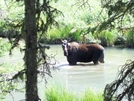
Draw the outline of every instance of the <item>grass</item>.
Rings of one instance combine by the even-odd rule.
[[[57,86],[51,86],[51,87],[44,89],[46,90],[45,95],[46,100],[49,101],[74,101],[75,97],[74,98],[75,95],[71,93],[73,92],[68,92],[66,88]]]
[[[49,86],[49,87],[45,89],[45,101],[103,101],[103,96],[101,92],[95,93],[97,92],[92,91],[91,89],[87,89],[83,94],[79,94],[79,95],[75,93],[72,93],[74,92],[68,90],[66,87],[60,86],[54,85],[56,86]]]
[[[96,93],[91,90],[92,89],[87,89],[82,97],[82,100],[79,101],[103,101],[103,96],[101,92]]]

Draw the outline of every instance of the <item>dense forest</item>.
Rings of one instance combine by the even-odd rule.
[[[109,1],[109,5],[105,6],[101,0],[95,0],[91,2],[90,0],[85,1],[79,0],[78,1],[72,0],[64,0],[66,1],[58,0],[52,0],[50,3],[51,7],[52,6],[51,10],[55,11],[57,8],[58,12],[54,12],[58,14],[55,16],[56,15],[52,16],[55,18],[53,26],[50,27],[47,32],[42,32],[44,31],[43,30],[39,32],[38,37],[40,33],[42,37],[39,38],[40,42],[42,42],[54,44],[60,43],[61,38],[62,39],[69,39],[72,41],[76,41],[84,43],[89,43],[93,42],[102,44],[104,46],[122,45],[125,47],[134,47],[133,30],[134,25],[133,12],[131,10],[123,14],[119,13],[127,8],[121,7],[119,11],[116,14],[116,10],[121,6],[121,3],[115,5],[118,6],[114,8],[112,1],[110,5],[110,0]],[[13,2],[9,1],[3,1],[0,5],[2,9],[0,11],[1,15],[0,26],[0,35],[3,37],[14,37],[19,36],[17,35],[21,33],[21,27],[24,16],[24,6],[22,2]],[[42,20],[46,20],[45,15],[41,20],[38,26],[42,26],[41,23]],[[15,30],[8,27],[10,27],[11,26],[15,28]],[[113,21],[110,21],[111,17],[113,17]],[[43,13],[40,15],[43,16]]]

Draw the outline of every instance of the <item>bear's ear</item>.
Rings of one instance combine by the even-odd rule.
[[[68,38],[67,41],[70,42],[71,40],[71,38]]]

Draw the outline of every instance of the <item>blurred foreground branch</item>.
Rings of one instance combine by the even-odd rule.
[[[121,70],[119,72],[117,80],[113,81],[111,84],[107,84],[104,91],[104,101],[122,101],[123,99],[127,99],[127,101],[134,101],[134,61],[129,60],[124,64],[126,65],[121,66]]]

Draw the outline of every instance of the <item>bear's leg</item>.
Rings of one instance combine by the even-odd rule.
[[[100,53],[99,52],[94,54],[93,53],[93,57],[92,60],[95,65],[97,65],[100,57]]]
[[[104,54],[102,54],[99,59],[100,64],[101,63],[104,63]]]
[[[69,65],[76,65],[77,63],[77,59],[75,57],[69,56],[68,55],[67,60],[69,63]]]
[[[76,65],[78,63],[74,62],[69,62],[69,65]]]
[[[98,61],[93,60],[93,62],[96,66],[98,63]]]

